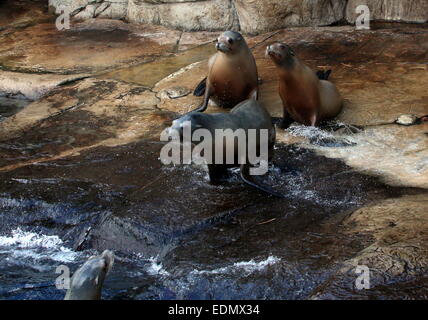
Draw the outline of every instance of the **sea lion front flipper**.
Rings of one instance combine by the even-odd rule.
[[[245,183],[262,191],[279,198],[284,198],[286,197],[282,194],[275,191],[271,188],[270,187],[261,185],[254,182],[250,174],[249,173],[249,165],[247,164],[241,164],[240,168],[240,172],[241,178],[243,181]]]
[[[203,102],[199,107],[194,110],[190,111],[193,112],[203,112],[207,109],[209,100],[211,96],[212,92],[212,88],[210,86],[208,82],[205,89],[205,93]]]
[[[193,93],[194,96],[203,96],[205,92],[206,88],[206,84],[207,78],[206,76],[196,87]]]

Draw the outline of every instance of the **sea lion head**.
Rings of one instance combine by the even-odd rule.
[[[169,132],[171,135],[173,130],[175,130],[178,134],[180,138],[181,141],[183,141],[183,134],[185,129],[189,127],[190,127],[191,136],[195,130],[202,128],[204,128],[205,119],[207,115],[199,112],[190,112],[172,122],[172,126],[169,128]]]
[[[223,33],[218,37],[216,45],[216,49],[221,52],[226,54],[235,52],[242,48],[246,43],[243,37],[240,33],[233,31],[227,31]]]
[[[99,300],[101,297],[101,290],[106,276],[113,266],[114,260],[114,253],[106,249],[101,255],[91,257],[74,273],[70,283],[70,289],[66,292],[65,300]]]
[[[266,47],[266,56],[269,56],[274,63],[278,65],[285,66],[291,66],[294,64],[295,60],[295,54],[292,48],[286,44],[284,43],[275,43]]]

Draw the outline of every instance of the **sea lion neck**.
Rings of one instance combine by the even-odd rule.
[[[279,77],[284,81],[291,81],[294,79],[294,75],[299,68],[300,67],[298,61],[295,61],[295,59],[291,59],[293,61],[287,61],[289,62],[284,61],[279,64],[277,69],[278,71]],[[286,59],[289,60],[291,60],[290,59]]]
[[[284,59],[279,63],[279,67],[282,69],[285,69],[291,71],[296,68],[297,68],[299,64],[297,59],[294,58],[289,56]]]

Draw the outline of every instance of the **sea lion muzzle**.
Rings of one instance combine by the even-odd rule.
[[[231,51],[231,50],[229,46],[222,42],[217,42],[216,44],[216,48],[217,50],[225,53]]]

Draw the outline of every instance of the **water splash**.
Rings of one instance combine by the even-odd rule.
[[[24,231],[18,228],[11,232],[11,236],[0,236],[0,254],[5,254],[8,262],[12,263],[16,262],[21,264],[22,260],[25,259],[35,262],[40,262],[48,260],[64,263],[69,263],[75,261],[81,254],[71,250],[63,245],[63,241],[57,236],[52,236],[40,234],[32,232]]]
[[[263,270],[267,267],[278,263],[281,259],[277,257],[273,256],[269,256],[267,259],[257,262],[253,260],[234,263],[233,265],[211,270],[194,270],[190,273],[198,275],[203,274],[226,274],[239,272],[248,275]]]

